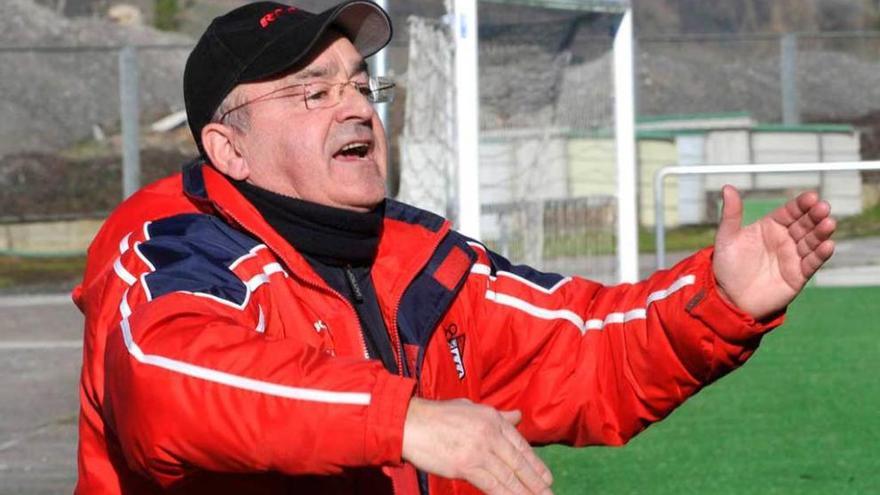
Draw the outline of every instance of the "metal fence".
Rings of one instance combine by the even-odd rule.
[[[682,114],[747,111],[759,122],[796,124],[804,122],[852,120],[880,109],[880,31],[839,32],[739,35],[710,35],[640,38],[638,44],[641,78],[639,90],[639,115],[678,113]]]
[[[493,228],[484,232],[484,239],[490,247],[509,259],[551,271],[580,275],[610,283],[616,281],[615,230],[617,205],[614,197],[604,196],[549,200],[521,201],[511,203],[485,205],[482,210],[484,224]]]
[[[99,215],[112,209],[123,197],[122,167],[127,130],[129,163],[145,162],[143,169],[128,181],[131,187],[165,175],[179,166],[175,161],[192,153],[188,139],[172,133],[150,132],[150,123],[183,107],[180,79],[188,45],[130,47],[114,46],[48,47],[0,47],[0,64],[6,72],[0,79],[0,112],[0,216],[8,221],[41,216]]]
[[[156,120],[183,109],[181,90],[182,71],[189,45],[135,46],[136,65],[120,65],[122,46],[0,47],[0,222],[4,225],[101,217],[124,197],[122,165],[125,154],[125,130],[138,139],[138,150],[129,149],[128,160],[140,163],[140,171],[131,178],[142,184],[176,170],[196,152],[185,125],[158,133],[150,127]],[[528,204],[576,201],[585,196],[605,197],[614,193],[614,174],[589,172],[606,157],[603,140],[611,139],[613,93],[609,73],[610,38],[598,36],[595,25],[584,28],[575,13],[548,21],[510,14],[503,19],[481,17],[481,103],[484,107],[482,155],[487,218],[505,211],[529,210]],[[849,33],[800,33],[793,35],[654,37],[637,40],[637,111],[642,116],[743,112],[758,122],[853,122],[862,139],[862,159],[880,157],[880,34],[874,31]],[[402,82],[402,96],[389,111],[393,177],[400,177],[401,135],[405,132],[407,92],[410,40],[404,35],[392,44],[388,71]],[[137,75],[137,99],[119,97],[125,78],[119,74]],[[527,234],[513,233],[520,220],[499,220],[493,231],[508,229],[506,245]],[[123,112],[123,101],[137,102],[137,111]],[[549,222],[528,228],[548,230]],[[398,191],[395,178],[390,191]]]

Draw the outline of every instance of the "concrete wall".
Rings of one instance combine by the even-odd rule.
[[[570,187],[570,197],[600,196],[616,196],[617,192],[616,176],[615,145],[614,140],[607,138],[574,138],[568,142]],[[640,139],[637,145],[639,176],[638,190],[640,223],[647,226],[654,225],[654,208],[653,185],[654,174],[661,168],[678,162],[677,146],[673,141],[664,139]],[[666,183],[665,196],[665,217],[667,224],[677,224],[679,214],[676,204],[678,196],[678,179],[671,179]]]
[[[488,205],[534,200],[592,196],[616,196],[615,144],[613,138],[572,136],[561,129],[510,129],[482,133],[480,148],[480,173],[481,203]],[[737,129],[699,131],[640,138],[637,149],[639,162],[639,217],[641,225],[651,227],[655,222],[653,187],[654,174],[661,168],[672,164],[685,165],[838,161],[859,159],[858,133],[806,131],[778,131]],[[707,204],[708,194],[719,191],[724,184],[732,184],[745,193],[790,194],[791,190],[817,189],[834,204],[835,214],[846,215],[860,213],[862,206],[861,176],[857,171],[844,173],[732,174],[669,177],[665,189],[665,223],[668,227],[715,221],[706,214],[716,206]],[[437,193],[444,189],[443,175],[430,176],[425,170],[417,179]],[[441,149],[418,148],[422,155],[418,162],[427,161]],[[490,236],[495,230],[491,218],[484,216],[483,229]]]
[[[494,205],[569,197],[568,134],[560,130],[548,129],[511,129],[502,131],[490,131],[481,133],[480,146],[480,200],[483,205]],[[481,214],[481,231],[484,239],[497,239],[502,236],[501,216],[507,213],[489,214]],[[539,228],[539,220],[534,220],[533,227]]]
[[[481,203],[492,204],[541,199],[563,198],[569,196],[569,156],[567,151],[568,135],[560,131],[548,130],[511,130],[486,132],[481,134],[480,151],[480,173]]]
[[[0,225],[0,252],[22,254],[65,255],[85,253],[88,246],[102,224],[103,220],[88,219],[83,220],[6,224]]]
[[[706,207],[706,199],[704,191],[704,183],[705,177],[700,175],[687,175],[668,179],[670,182],[677,180],[679,188],[677,209],[678,215],[678,223],[685,224],[694,224],[702,221]],[[676,136],[677,162],[679,166],[698,166],[706,162],[706,134],[687,134]]]
[[[706,143],[706,164],[823,162],[840,161],[856,161],[860,159],[859,150],[859,133],[787,132],[719,131],[708,133]],[[763,174],[723,174],[706,176],[704,186],[706,191],[719,191],[724,184],[731,184],[745,191],[803,190],[810,189],[819,190],[821,195],[832,203],[836,214],[843,216],[858,214],[862,211],[862,187],[860,171],[851,172]]]
[[[750,132],[746,130],[732,130],[730,131],[714,131],[706,135],[705,150],[705,164],[716,165],[751,163],[750,148]],[[747,174],[720,174],[705,176],[704,185],[707,190],[719,190],[725,184],[730,184],[742,189],[748,189],[752,187],[751,176]]]
[[[599,195],[616,195],[616,156],[615,141],[610,138],[573,138],[568,142],[569,170],[569,175],[571,179],[569,190],[571,197],[581,197]]]
[[[667,140],[653,140],[643,139],[638,142],[639,170],[639,221],[642,226],[653,226],[655,222],[654,191],[654,177],[657,171],[666,166],[678,163],[678,150],[675,142]],[[678,203],[680,179],[671,178],[666,181],[664,192],[664,217],[666,225],[677,225],[679,221]]]

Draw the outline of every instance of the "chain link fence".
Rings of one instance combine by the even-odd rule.
[[[61,255],[82,253],[102,218],[122,200],[122,129],[120,97],[120,46],[18,46],[0,48],[0,65],[5,72],[0,79],[0,107],[3,117],[0,122],[0,250],[8,254],[37,255]],[[153,122],[183,108],[179,79],[189,45],[137,46],[137,76],[141,91],[134,96],[140,109],[136,124],[142,124],[139,155],[142,166],[138,181],[144,185],[177,170],[184,159],[195,152],[184,129],[156,133],[149,128]]]
[[[613,15],[508,6],[502,16],[489,2],[481,2],[480,49],[481,128],[480,174],[484,240],[513,256],[543,268],[555,268],[613,280],[613,264],[604,265],[604,256],[613,257],[615,170],[611,52]],[[880,155],[880,35],[876,32],[783,35],[656,37],[636,40],[637,110],[640,116],[641,221],[651,226],[650,184],[654,169],[686,160],[685,132],[697,132],[700,125],[745,128],[750,139],[765,139],[754,130],[766,123],[789,121],[791,134],[797,125],[842,124],[850,130],[830,129],[856,140],[856,158],[871,159]],[[0,251],[8,253],[81,253],[102,217],[122,199],[119,46],[0,46]],[[390,47],[389,72],[400,84],[401,93],[389,111],[392,160],[390,191],[399,198],[455,219],[454,51],[447,18],[436,12],[412,12],[408,22],[398,23],[398,37]],[[175,171],[196,153],[187,128],[179,113],[176,123],[154,131],[152,124],[184,108],[179,87],[189,44],[138,45],[141,184]],[[793,159],[798,148],[778,145],[768,156],[753,151],[774,149],[757,141],[746,147],[745,160]],[[862,207],[868,207],[880,197],[877,174],[861,173]],[[587,223],[573,235],[573,227],[559,218],[574,218]],[[706,189],[670,184],[669,194]],[[749,124],[718,124],[717,118],[734,116]],[[673,216],[688,214],[672,200]],[[81,228],[68,227],[80,221],[90,222]],[[826,135],[818,128],[800,130]]]
[[[877,109],[880,104],[878,61],[880,54],[880,32],[844,32],[839,33],[794,33],[787,35],[715,35],[643,38],[638,40],[637,68],[640,78],[638,106],[640,115],[660,115],[674,113],[685,114],[747,111],[756,121],[764,123],[785,122],[784,107],[793,104],[791,123],[852,121]]]

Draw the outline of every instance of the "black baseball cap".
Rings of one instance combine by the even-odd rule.
[[[201,140],[201,129],[210,122],[221,102],[237,84],[265,79],[281,74],[305,59],[324,32],[331,27],[349,39],[361,55],[366,58],[382,49],[391,40],[392,28],[389,16],[381,7],[368,0],[348,0],[318,14],[292,6],[270,1],[263,1],[245,5],[214,19],[189,55],[184,72],[184,97],[189,126],[200,152],[205,155]]]

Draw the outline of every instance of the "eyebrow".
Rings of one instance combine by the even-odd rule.
[[[292,75],[291,78],[294,81],[323,78],[336,75],[339,71],[338,66],[335,65],[331,67],[322,65],[307,68]],[[353,75],[364,73],[370,74],[369,73],[368,65],[365,60],[361,59],[351,67],[350,74]]]
[[[351,72],[352,75],[363,73],[369,74],[369,66],[365,60],[361,59],[353,68]]]
[[[315,67],[310,67],[296,73],[291,76],[291,80],[301,80],[325,77],[335,75],[338,71],[335,67],[332,69],[327,66],[313,66]]]

